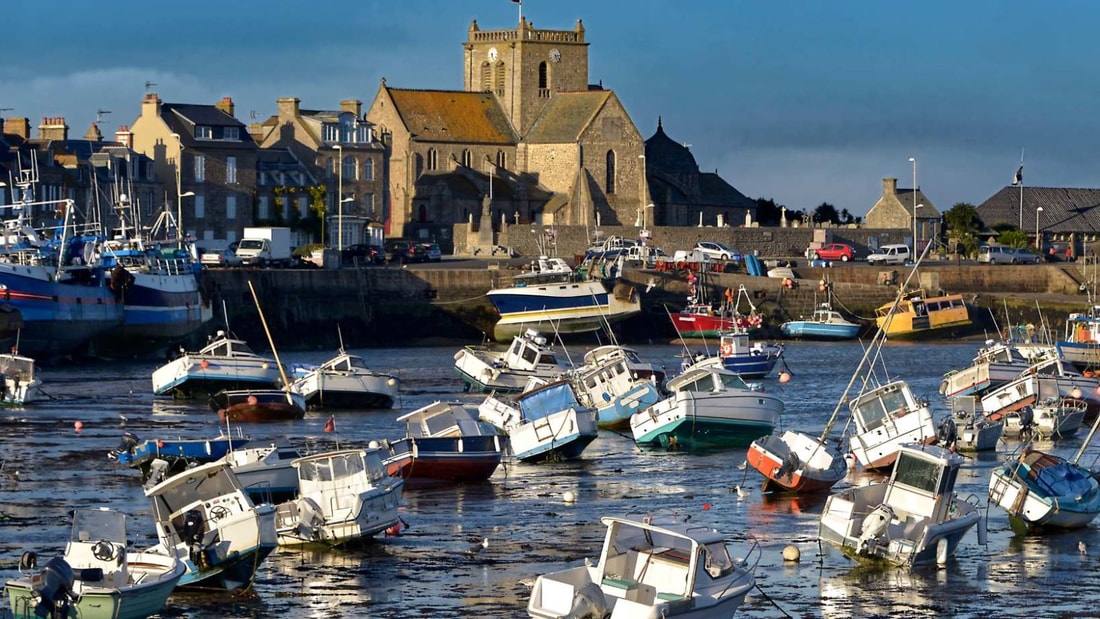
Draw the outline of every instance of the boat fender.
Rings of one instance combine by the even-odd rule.
[[[940,538],[937,543],[936,550],[936,556],[937,566],[942,567],[946,565],[948,557],[949,543],[947,538]]]
[[[988,542],[988,536],[986,520],[985,518],[979,518],[977,530],[978,542],[981,545],[985,546]]]

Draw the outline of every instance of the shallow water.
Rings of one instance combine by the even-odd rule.
[[[628,437],[603,431],[578,462],[536,465],[510,464],[484,484],[405,491],[404,518],[411,525],[400,537],[384,537],[362,550],[278,550],[262,565],[253,595],[176,594],[170,599],[162,617],[524,617],[529,585],[538,574],[579,565],[586,556],[596,560],[604,531],[597,521],[601,515],[627,513],[687,517],[726,532],[746,552],[754,538],[762,546],[757,585],[738,614],[744,617],[1041,617],[1097,615],[1093,600],[1100,599],[1100,535],[1095,526],[1059,535],[1013,537],[1005,512],[995,506],[988,514],[988,545],[980,546],[972,530],[946,569],[861,569],[837,551],[819,547],[815,533],[824,498],[762,497],[758,473],[740,471],[744,449],[683,454],[639,450]],[[43,372],[48,398],[31,408],[0,410],[2,474],[0,478],[0,579],[11,578],[24,549],[46,554],[60,550],[68,531],[67,512],[75,507],[107,505],[130,513],[130,538],[139,547],[154,542],[151,516],[136,473],[105,458],[127,430],[143,439],[214,436],[220,429],[216,416],[202,403],[153,398],[148,380],[155,364],[115,363],[73,368],[48,368]],[[395,373],[403,379],[402,395],[393,411],[335,412],[337,433],[322,432],[329,413],[311,412],[301,421],[243,427],[256,442],[286,441],[315,449],[363,445],[372,439],[401,437],[397,416],[442,398],[477,402],[481,396],[465,394],[451,368],[454,348],[359,350],[374,369]],[[833,344],[788,343],[786,358],[792,381],[764,380],[767,389],[782,396],[787,407],[782,426],[818,434],[823,429],[863,352],[858,343]],[[938,419],[947,409],[937,390],[942,373],[968,364],[978,344],[888,344],[884,353],[892,374],[906,379],[935,405]],[[1011,441],[970,461],[960,475],[958,493],[980,497],[983,507],[990,470],[1019,445]],[[676,371],[680,349],[674,346],[641,346],[642,357]],[[1086,435],[1084,428],[1075,438],[1035,446],[1071,456]],[[789,543],[801,548],[802,562],[785,565],[780,552]],[[290,353],[283,361],[323,361],[323,353]],[[874,477],[854,470],[842,484],[863,484]],[[753,490],[745,499],[730,490],[738,483]],[[1100,448],[1089,448],[1082,462],[1094,463]],[[489,548],[471,554],[470,547],[485,537]],[[577,494],[573,505],[561,500],[567,490]],[[1087,543],[1089,555],[1078,553],[1078,540]],[[576,359],[583,347],[569,347]]]

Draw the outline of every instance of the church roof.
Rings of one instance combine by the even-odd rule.
[[[524,140],[530,143],[574,143],[580,141],[581,135],[612,95],[612,91],[578,91],[576,92],[558,92],[553,94],[526,135]]]
[[[645,147],[646,165],[655,169],[659,169],[671,173],[699,173],[699,166],[687,147],[673,140],[664,132],[661,120],[659,119],[657,129],[653,136],[646,140]]]
[[[514,144],[517,140],[509,121],[492,93],[436,90],[408,90],[387,87],[397,112],[414,138],[419,140],[473,144]]]
[[[701,193],[700,202],[705,205],[729,207],[751,208],[757,206],[756,202],[746,196],[723,179],[716,173],[701,173],[699,177]]]

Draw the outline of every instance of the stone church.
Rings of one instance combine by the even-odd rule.
[[[692,210],[692,191],[669,192],[669,175],[653,165],[668,158],[657,155],[647,168],[647,144],[614,91],[589,83],[589,45],[580,19],[571,30],[539,30],[523,17],[515,29],[483,30],[473,20],[463,46],[463,91],[399,89],[383,81],[365,117],[376,129],[386,150],[388,219],[387,236],[437,233],[445,238],[453,224],[467,223],[496,230],[512,224],[629,226],[644,221],[663,223],[666,213],[660,198],[676,195],[672,225],[696,225],[696,209]],[[714,211],[742,217],[756,205],[718,178],[724,190],[695,192],[706,199],[707,225],[715,225]],[[678,176],[694,174],[708,184],[715,182],[695,170],[676,170]],[[647,179],[658,178],[660,196],[653,193]],[[668,140],[659,126],[657,138]]]

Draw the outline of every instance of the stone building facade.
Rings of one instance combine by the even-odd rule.
[[[941,214],[919,188],[911,189],[899,189],[897,185],[898,179],[888,177],[883,179],[883,194],[868,212],[864,219],[865,224],[868,228],[903,229],[913,230],[914,212],[916,213],[916,233],[920,243],[916,249],[922,250],[928,239],[935,239],[941,231]],[[912,243],[912,231],[904,242]]]

